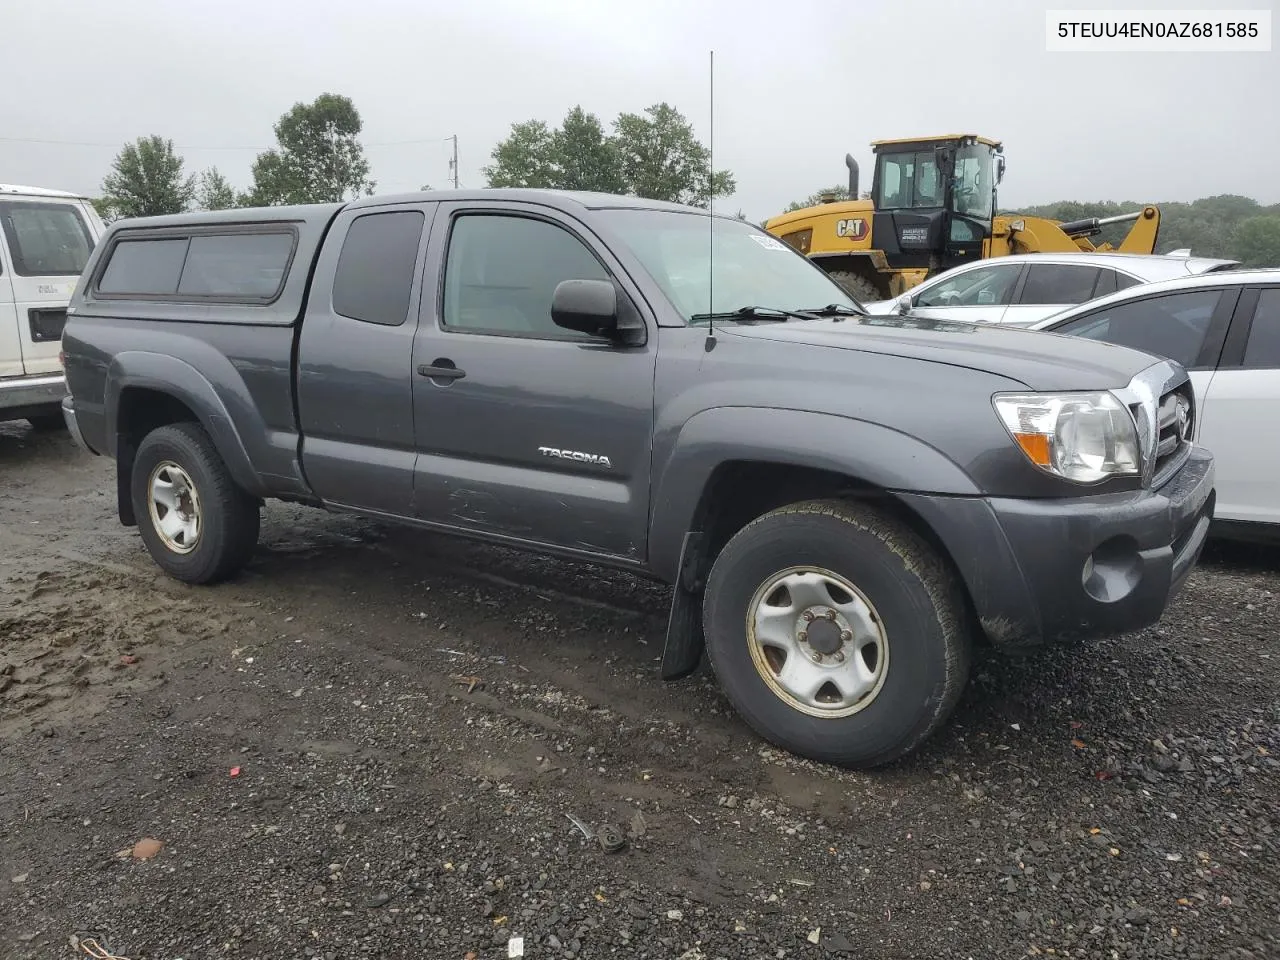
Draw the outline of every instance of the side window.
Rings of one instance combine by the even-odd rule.
[[[1099,269],[1095,266],[1033,263],[1029,267],[1026,281],[1019,302],[1026,304],[1078,304],[1092,298],[1094,288],[1098,279]]]
[[[1008,304],[1014,286],[1021,269],[1019,264],[1007,265],[997,265],[965,271],[945,280],[922,292],[913,302],[918,307],[979,306]]]
[[[1280,288],[1262,289],[1255,310],[1242,362],[1242,367],[1272,369],[1280,367]]]
[[[1104,268],[1099,270],[1098,279],[1093,291],[1092,298],[1097,298],[1117,291],[1117,273],[1113,270]]]
[[[177,291],[187,295],[257,299],[275,298],[283,284],[293,250],[294,239],[291,233],[243,234],[192,236]]]
[[[64,203],[0,202],[0,218],[13,262],[14,272],[21,276],[73,276],[81,273],[94,246],[87,226],[75,205]]]
[[[1116,272],[1116,290],[1122,290],[1140,284],[1142,282],[1139,278],[1120,272]]]
[[[396,326],[404,323],[407,317],[414,279],[414,272],[425,216],[420,210],[373,213],[356,217],[349,226],[336,267],[332,293],[332,309],[342,316],[379,325]]]
[[[118,296],[170,296],[176,294],[188,243],[187,237],[172,239],[130,240],[118,242],[110,252],[110,257],[97,284],[97,292]]]
[[[1054,333],[1073,335],[1118,344],[1177,361],[1190,369],[1195,366],[1220,296],[1220,290],[1206,290],[1152,297],[1111,306],[1053,328]]]
[[[558,327],[551,320],[551,306],[555,288],[561,281],[571,279],[611,279],[606,269],[581,241],[564,228],[544,221],[511,215],[467,214],[456,219],[451,231],[445,269],[443,324],[447,328],[466,332],[520,334],[534,337],[585,338],[589,336]]]

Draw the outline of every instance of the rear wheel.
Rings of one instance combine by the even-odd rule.
[[[962,596],[954,574],[929,546],[908,527],[867,506],[843,501],[818,501],[785,506],[758,518],[736,534],[716,559],[707,582],[704,604],[704,629],[709,659],[728,697],[750,726],[770,741],[803,757],[863,769],[886,764],[914,750],[949,717],[969,676],[970,636],[964,625]]]
[[[828,275],[841,286],[856,300],[863,302],[873,302],[888,298],[880,292],[871,281],[859,274],[849,271],[831,271]]]
[[[156,563],[173,577],[192,584],[208,584],[224,580],[240,570],[250,558],[258,540],[260,521],[258,501],[236,485],[208,435],[200,424],[187,422],[160,427],[147,434],[137,449],[131,483],[133,508],[144,543]]]

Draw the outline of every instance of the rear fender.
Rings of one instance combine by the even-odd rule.
[[[193,366],[173,356],[139,351],[118,353],[108,367],[105,394],[107,441],[113,444],[122,468],[131,468],[133,450],[119,450],[121,439],[117,420],[121,393],[129,387],[144,388],[170,395],[187,406],[208,433],[237,485],[254,496],[265,497],[266,490],[249,453],[236,422],[266,438],[267,428],[247,394],[237,406],[238,417],[233,418],[226,403],[206,377]],[[120,473],[127,477],[128,469],[121,469]]]

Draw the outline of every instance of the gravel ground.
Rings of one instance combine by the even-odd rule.
[[[114,522],[111,464],[78,453],[66,437],[0,427],[0,956],[17,960],[85,956],[85,939],[130,960],[214,958],[458,958],[534,957],[763,958],[1280,957],[1280,552],[1216,545],[1160,625],[1139,635],[1019,660],[980,660],[956,717],[918,756],[870,776],[815,765],[768,748],[733,715],[706,672],[672,685],[655,676],[668,596],[634,578],[277,505],[268,507],[260,552],[243,578],[215,589],[189,589],[158,574],[135,533]]]

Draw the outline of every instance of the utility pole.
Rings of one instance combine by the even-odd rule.
[[[455,190],[459,189],[458,166],[458,139],[456,134],[450,138],[453,144],[453,154],[449,164],[450,172],[450,177]]]

